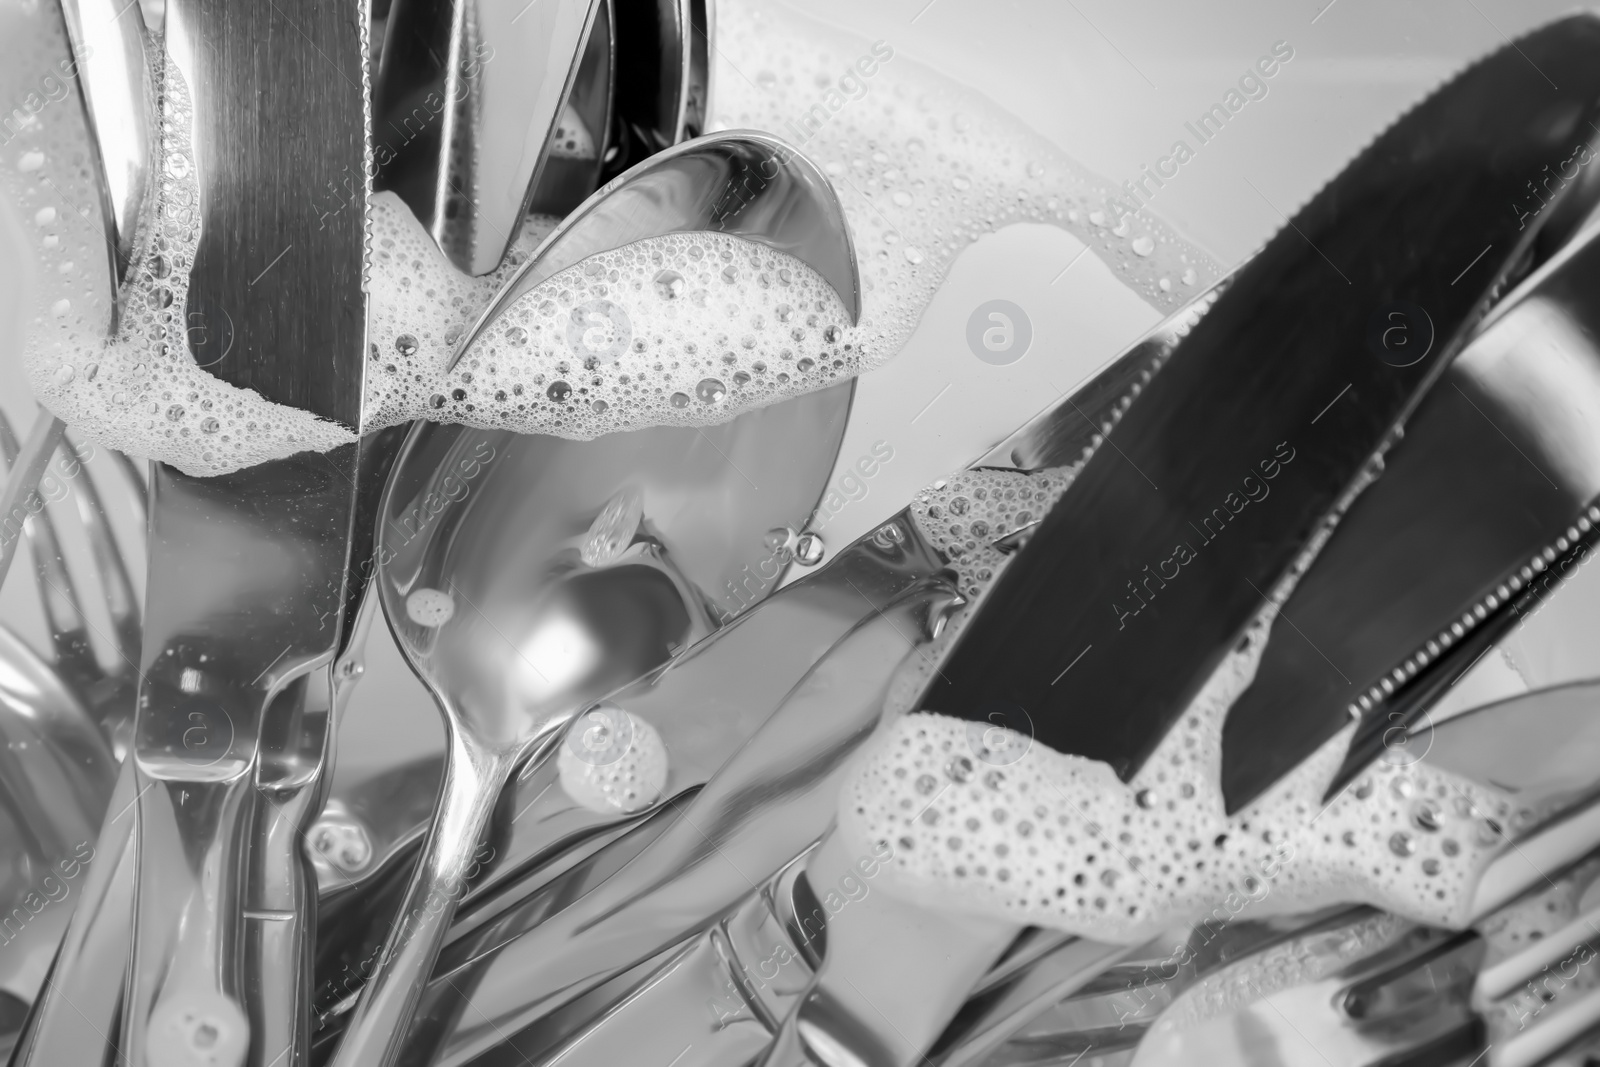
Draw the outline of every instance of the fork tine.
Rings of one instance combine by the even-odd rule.
[[[141,644],[139,604],[126,564],[126,558],[119,548],[102,496],[92,477],[86,471],[81,483],[81,493],[75,497],[76,509],[88,539],[95,571],[112,625],[112,638],[119,662],[111,673],[119,675],[136,670]],[[120,452],[112,455],[125,460]]]
[[[47,506],[41,506],[38,511],[23,521],[23,534],[28,540],[34,563],[36,580],[55,656],[55,667],[75,690],[81,692],[82,684],[95,680],[101,675],[89,639],[88,628],[75,585],[66,567],[56,527]],[[0,451],[10,471],[16,469],[20,448],[9,420],[0,411]]]
[[[11,465],[0,496],[0,583],[4,582],[20,538],[21,521],[28,514],[24,504],[35,492],[52,454],[64,434],[65,423],[43,410],[37,418],[15,462]]]

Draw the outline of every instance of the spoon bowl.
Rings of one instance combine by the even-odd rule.
[[[608,693],[657,669],[777,583],[750,588],[748,567],[781,559],[820,498],[842,435],[854,384],[845,383],[713,426],[656,428],[580,441],[420,423],[406,443],[380,506],[376,585],[396,642],[435,697],[447,724],[447,770],[428,840],[375,974],[358,1002],[334,1063],[392,1065],[405,1041],[406,1026],[462,896],[495,858],[479,843],[507,782],[523,762],[550,754],[570,719]],[[730,133],[701,139],[644,161],[586,201],[502,290],[468,336],[467,343],[539,282],[595,253],[653,236],[699,230],[729,231],[795,255],[835,286],[854,320],[859,313],[859,282],[848,229],[827,179],[790,147],[763,134]],[[602,739],[596,752],[579,752],[598,797],[613,787],[608,727],[628,727],[620,720],[584,732]],[[628,733],[619,768],[652,784],[631,799],[649,804],[665,782],[663,768],[634,766],[651,748]]]

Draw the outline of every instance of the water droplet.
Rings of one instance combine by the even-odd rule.
[[[147,302],[151,308],[158,310],[167,308],[173,303],[174,297],[170,289],[163,286],[157,286],[148,293]]]
[[[1147,789],[1140,789],[1135,796],[1135,800],[1138,806],[1142,809],[1148,810],[1152,808],[1154,803],[1151,790]]]
[[[51,306],[52,315],[56,317],[63,317],[69,313],[71,309],[71,305],[70,300],[63,298],[54,302]]]
[[[918,776],[914,783],[914,787],[918,793],[925,796],[930,795],[934,792],[938,784],[936,779],[931,774],[923,774]]]
[[[1147,256],[1153,253],[1155,246],[1154,240],[1147,235],[1142,235],[1133,239],[1131,246],[1134,252],[1142,257]]]
[[[172,153],[166,160],[167,171],[173,178],[180,179],[186,177],[189,172],[189,162],[186,157],[178,153]]]
[[[565,402],[572,393],[572,387],[566,381],[558,380],[551,383],[546,390],[547,397],[553,401],[560,402]]]
[[[57,217],[57,210],[53,207],[48,206],[38,210],[34,216],[34,223],[40,227],[49,225],[55,221]]]
[[[412,334],[403,334],[395,339],[395,346],[398,352],[404,357],[409,357],[415,354],[419,348],[417,339]]]
[[[907,261],[914,265],[924,262],[924,254],[917,248],[908,246],[904,251],[904,255]]]
[[[721,402],[726,397],[726,387],[722,381],[714,378],[708,378],[700,380],[696,387],[696,396],[704,403],[712,404]]]
[[[785,323],[791,321],[794,311],[793,306],[786,304],[779,304],[775,310],[775,313],[779,321]]]
[[[446,404],[446,397],[441,393],[433,393],[429,399],[429,404],[432,409],[440,409]]]
[[[892,195],[892,200],[897,206],[904,207],[910,207],[913,201],[910,194],[902,190],[896,190]]]
[[[1474,830],[1474,840],[1481,847],[1492,847],[1502,842],[1503,838],[1502,830],[1498,822],[1492,819],[1484,819],[1477,824]]]
[[[606,503],[592,523],[580,547],[580,559],[590,567],[600,567],[614,562],[632,543],[643,516],[643,497],[638,489],[630,486],[619,491]]]
[[[185,409],[181,405],[173,404],[168,407],[166,414],[168,421],[175,422],[180,421],[183,417],[185,413]]]
[[[823,540],[818,534],[811,532],[801,534],[797,539],[794,548],[795,557],[800,564],[807,567],[813,566],[820,562],[825,553],[825,546]]]
[[[70,384],[75,376],[75,369],[71,364],[63,363],[57,367],[52,376],[54,383],[59,387],[64,387]]]
[[[721,277],[724,282],[728,284],[733,284],[737,282],[738,278],[738,271],[734,266],[728,265],[723,268],[721,272]]]
[[[1196,284],[1198,277],[1196,272],[1192,267],[1185,270],[1181,277],[1182,284],[1189,286]]]
[[[1417,828],[1430,833],[1438,831],[1441,826],[1441,810],[1439,805],[1430,799],[1424,798],[1417,801],[1412,808],[1411,817],[1413,823]]]
[[[519,326],[511,326],[505,332],[505,338],[508,343],[514,346],[522,346],[527,342],[528,334],[524,328]]]
[[[988,771],[984,778],[985,785],[992,790],[999,790],[1005,780],[1005,776],[1001,771],[995,770]],[[997,821],[1001,821],[1001,813],[998,808],[995,813]]]
[[[1441,871],[1441,862],[1436,858],[1430,857],[1423,860],[1421,865],[1424,873],[1429,876],[1435,876]]]
[[[657,295],[663,300],[674,300],[681,296],[685,288],[685,280],[681,274],[671,269],[663,269],[654,276],[653,283]]]
[[[958,784],[964,784],[970,780],[973,774],[974,766],[971,760],[965,756],[954,756],[947,762],[944,769],[946,774],[950,779]]]
[[[802,373],[810,371],[815,365],[815,361],[808,357],[804,357],[797,361],[796,369]]]
[[[208,417],[203,419],[200,427],[203,433],[214,434],[219,430],[220,426],[219,420],[214,417]]]
[[[674,392],[669,399],[671,406],[678,409],[687,408],[691,399],[685,392]]]
[[[1398,856],[1407,857],[1413,854],[1416,848],[1415,842],[1410,835],[1402,831],[1396,831],[1389,839],[1389,847],[1391,852]]]
[[[23,153],[20,157],[18,163],[18,169],[24,173],[38,170],[43,166],[45,159],[43,151],[31,150]]]
[[[1026,167],[1026,171],[1029,177],[1036,179],[1042,177],[1045,173],[1045,167],[1037,161],[1029,161]]]
[[[85,367],[85,379],[88,381],[95,381],[98,375],[99,368],[97,363],[91,362]]]

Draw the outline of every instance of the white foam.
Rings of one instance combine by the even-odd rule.
[[[24,358],[37,399],[83,435],[130,453],[168,459],[195,473],[220,473],[304,449],[327,450],[354,438],[340,426],[294,408],[266,403],[258,394],[227,384],[194,364],[188,330],[221,327],[191,322],[185,311],[188,271],[199,237],[192,211],[197,191],[190,143],[187,90],[178,71],[169,65],[166,72],[165,109],[155,214],[160,226],[148,227],[129,273],[124,309],[115,337],[106,336],[112,313],[98,187],[90,167],[81,111],[70,95],[38,113],[4,149],[0,184],[23,219],[34,259],[35,289]],[[40,64],[69,53],[53,12],[46,6],[41,17],[28,20],[37,36],[30,44]],[[14,76],[4,88],[16,96]]]
[[[443,370],[455,341],[553,224],[548,218],[526,220],[507,264],[483,279],[456,274],[395,196],[370,197],[368,429],[421,417],[578,438],[644,425],[714,423],[880,365],[900,350],[960,249],[990,231],[1021,221],[1048,222],[1075,232],[1149,303],[1168,311],[1213,283],[1217,265],[1144,213],[1120,218],[1111,188],[992,104],[904,56],[780,8],[727,0],[719,5],[718,86],[711,126],[763,128],[796,142],[834,180],[863,268],[863,316],[854,328],[843,321],[837,298],[805,266],[726,236],[676,237],[606,254],[600,275],[567,272],[527,295],[519,312],[525,329],[539,325],[548,344],[515,346],[497,329],[450,375]],[[40,401],[93,440],[200,474],[224,472],[303,449],[328,449],[349,439],[341,428],[218,382],[189,361],[182,276],[199,237],[186,210],[195,190],[182,85],[170,70],[162,119],[162,277],[135,270],[129,320],[108,345],[109,295],[97,290],[104,245],[94,212],[65,219],[69,204],[98,204],[81,112],[75,103],[53,102],[11,142],[0,183],[25,220],[53,209],[64,222],[39,221],[39,286],[33,302],[26,366]],[[584,302],[563,303],[563,291],[623,307],[631,337],[647,346],[591,368],[552,327]],[[68,52],[60,30],[44,7],[16,17],[20,27],[0,89],[18,100]],[[682,269],[689,304],[649,301],[662,260],[696,245],[739,269],[735,282]],[[794,308],[807,337],[784,336],[776,309],[784,301]],[[786,269],[808,304],[761,285]],[[164,287],[171,304],[150,309],[140,302]],[[558,380],[571,390],[562,401],[550,395]]]
[[[577,719],[557,755],[558,776],[562,787],[575,803],[601,814],[633,813],[655,803],[666,786],[670,761],[660,734],[651,724],[612,704],[604,702]]]
[[[1222,728],[1228,708],[1252,679],[1277,608],[1270,603],[1239,649],[1231,654],[1133,778],[1124,784],[1104,762],[1059,753],[1011,731],[974,731],[969,721],[929,712],[900,715],[876,741],[839,797],[839,827],[856,848],[890,841],[896,857],[887,870],[885,888],[922,903],[1051,927],[1103,941],[1136,944],[1177,923],[1196,921],[1224,900],[1248,903],[1253,917],[1300,912],[1337,903],[1367,903],[1433,926],[1465,924],[1477,876],[1502,849],[1512,810],[1507,794],[1416,761],[1404,766],[1381,760],[1325,806],[1322,799],[1348,748],[1356,724],[1349,725],[1244,810],[1226,816],[1221,786]],[[913,707],[930,671],[975,613],[971,605],[953,618],[924,656],[912,657],[890,688],[890,714]]]

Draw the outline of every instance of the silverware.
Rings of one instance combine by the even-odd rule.
[[[158,465],[152,484],[147,602],[134,752],[138,818],[134,942],[123,1012],[123,1053],[131,1063],[241,1063],[250,1043],[240,953],[242,850],[253,807],[254,767],[270,717],[286,709],[280,696],[296,679],[326,664],[337,651],[354,505],[355,445],[324,455],[305,454],[207,480]],[[362,219],[352,212],[318,217],[317,190],[365,166],[362,27],[345,12],[301,1],[239,10],[177,0],[167,7],[165,45],[171,68],[184,84],[192,117],[199,235],[189,275],[187,314],[233,323],[234,331],[189,337],[196,360],[226,381],[357,430],[365,360]],[[317,116],[315,137],[277,119],[283,113]],[[284,250],[269,272],[257,266],[268,247]]]
[[[1405,441],[1393,450],[1383,475],[1354,505],[1282,609],[1294,625],[1269,639],[1253,684],[1228,713],[1222,770],[1230,810],[1236,810],[1358,715],[1363,721],[1329,796],[1341,789],[1471,665],[1485,648],[1522,621],[1589,540],[1590,511],[1600,494],[1600,450],[1596,446],[1591,421],[1600,410],[1600,353],[1590,339],[1595,323],[1589,295],[1600,272],[1600,226],[1591,225],[1555,248],[1515,289],[1501,298],[1463,352],[1409,421]]]
[[[971,717],[996,699],[1026,708],[1042,745],[1108,762],[1124,779],[1131,776],[1300,558],[1313,531],[1335,522],[1361,489],[1361,477],[1397,441],[1400,425],[1482,319],[1490,297],[1533,242],[1539,219],[1521,229],[1507,205],[1546,161],[1548,140],[1529,133],[1534,124],[1571,143],[1588,143],[1600,22],[1583,15],[1551,24],[1481,60],[1398,120],[1323,190],[1250,262],[1123,419],[1114,448],[1091,458],[1063,507],[1054,510],[996,583],[991,618],[969,628],[945,661],[919,706]],[[1414,306],[1425,307],[1433,343],[1419,356],[1401,355],[1355,342],[1397,310],[1409,322]],[[1535,51],[1553,66],[1573,71],[1567,98],[1524,74]],[[1439,198],[1438,175],[1456,172],[1463,154],[1487,160],[1476,182]],[[1242,494],[1260,494],[1259,466],[1287,456],[1304,456],[1255,503]],[[1493,247],[1456,286],[1436,266],[1442,262],[1468,262]],[[1157,567],[1186,542],[1193,557],[1166,579]],[[1151,646],[1171,649],[1161,672],[1137,667]],[[1114,717],[1090,713],[1110,701],[1127,711]],[[1405,220],[1389,229],[1372,225],[1376,218]]]
[[[751,560],[774,554],[769,532],[795,527],[815,506],[843,428],[851,386],[843,385],[710,430],[655,429],[583,443],[419,426],[388,492],[378,539],[385,613],[408,660],[433,691],[449,724],[450,753],[439,811],[381,964],[357,1007],[337,1056],[338,1063],[390,1062],[467,881],[479,878],[478,839],[515,768],[549,749],[559,729],[584,705],[651,671],[716,628],[712,597]],[[476,334],[540,280],[593,253],[662,233],[718,227],[813,257],[818,272],[843,278],[845,300],[857,294],[854,262],[836,199],[820,174],[800,158],[787,159],[770,181],[770,191],[738,210],[715,210],[732,182],[771,153],[771,139],[724,134],[654,156],[595,196],[542,245],[539,254],[510,280],[472,332]],[[811,470],[793,467],[796,443],[822,458]],[[600,810],[609,820],[655,801],[651,795],[638,804]],[[820,221],[839,224],[820,237],[804,228]],[[543,837],[534,854],[560,842]]]
[[[616,175],[655,153],[703,134],[711,91],[711,44],[714,34],[714,6],[710,0],[615,0],[616,79],[614,109],[617,149],[616,157],[606,165],[606,176]]]
[[[122,5],[109,0],[62,0],[59,9],[75,54],[77,94],[91,135],[91,162],[101,177],[100,224],[106,239],[109,284],[114,293],[107,330],[114,333],[121,308],[123,282],[145,234],[140,229],[141,214],[147,198],[153,147],[152,124],[154,84],[141,15],[136,5]],[[10,523],[25,513],[25,505],[64,434],[65,423],[45,411],[38,418],[0,493],[0,518],[7,530],[0,538],[0,582],[8,572],[18,536]]]
[[[381,132],[376,189],[393,189],[410,207],[448,259],[466,275],[483,275],[498,266],[509,248],[551,153],[553,135],[578,79],[586,43],[603,0],[567,0],[526,6],[469,0],[396,0],[389,12],[382,58],[374,91],[374,128]],[[603,138],[607,130],[603,119],[589,134]]]
[[[1546,142],[1526,134],[1534,115],[1550,119],[1548,85],[1527,78],[1523,47],[1585,79],[1600,44],[1600,20],[1577,18],[1546,28],[1478,63],[1398,121],[1301,211],[1297,218],[1244,267],[1114,431],[1116,447],[1090,456],[1061,504],[1052,508],[943,659],[914,706],[980,722],[997,703],[1025,711],[1009,724],[1054,749],[1106,762],[1126,781],[1134,774],[1265,605],[1286,595],[1323,539],[1378,470],[1408,416],[1481,320],[1486,306],[1533,243],[1533,235],[1488,212],[1542,165]],[[836,976],[826,959],[808,996],[801,1000],[764,1063],[783,1065],[853,1055],[873,1064],[908,1063],[931,1045],[939,1030],[917,1011],[926,1002],[956,1003],[982,972],[968,961],[915,970],[916,991],[909,996],[860,963]],[[1351,358],[1349,342],[1393,311],[1428,328],[1428,345],[1397,358],[1382,344]],[[1461,154],[1486,155],[1492,146],[1496,160],[1473,189],[1441,203],[1434,175],[1453,173]],[[1433,275],[1436,258],[1482,259],[1485,241],[1501,252],[1466,292]],[[1593,87],[1575,88],[1560,136],[1586,144]],[[1257,469],[1270,478],[1298,455],[1310,460],[1267,487]],[[1150,647],[1163,648],[1163,670],[1141,666]],[[1371,226],[1376,217],[1407,220],[1391,231]],[[905,1006],[905,1018],[890,1016],[883,1005]],[[1009,939],[1004,930],[993,933],[996,951]],[[1172,572],[1149,570],[1164,559]]]
[[[412,1028],[413,1062],[463,1063],[501,1043],[544,1040],[566,1010],[712,922],[824,833],[830,821],[842,762],[868,738],[881,713],[880,693],[900,661],[937,626],[954,599],[942,556],[924,540],[908,507],[810,574],[752,609],[663,672],[611,697],[611,701],[667,735],[676,719],[698,724],[696,745],[674,744],[668,793],[681,788],[685,825],[674,822],[613,880],[582,892],[562,878],[445,949]],[[1108,427],[1126,390],[1148,378],[1215,299],[1210,292],[1168,319],[1071,397],[993,448],[980,465],[1062,466],[1081,460]]]
[[[1147,1034],[1131,1060],[1140,1067],[1165,1064],[1267,1062],[1284,1067],[1332,1063],[1357,1067],[1400,1062],[1462,1064],[1481,1052],[1480,1026],[1467,1000],[1485,950],[1479,935],[1411,926],[1369,916],[1356,917],[1348,926],[1310,933],[1290,943],[1276,965],[1262,970],[1253,957],[1214,977],[1210,1000],[1196,1007],[1199,1018],[1180,1029],[1158,1022]],[[1381,928],[1376,934],[1364,928],[1375,923]],[[1189,1007],[1181,1000],[1169,1012]]]
[[[663,150],[606,185],[565,220],[509,280],[460,341],[449,365],[452,369],[495,320],[537,285],[592,255],[648,238],[679,232],[714,231],[736,235],[788,253],[816,270],[839,296],[854,323],[860,316],[860,281],[848,224],[832,187],[824,175],[797,150],[774,137],[755,131],[726,131]]]
[[[479,805],[470,823],[435,822],[435,835],[448,829],[455,840],[431,841],[421,862],[438,864],[441,872],[415,884],[400,921],[435,895],[438,928],[396,926],[370,994],[399,997],[405,987],[384,978],[398,948],[426,952],[410,964],[425,973],[438,946],[415,944],[423,932],[440,938],[466,880],[430,853],[461,849],[457,864],[494,872],[501,858],[478,848],[478,834],[505,781],[521,762],[546,753],[571,715],[615,687],[652,670],[717,626],[708,609],[712,592],[748,559],[765,553],[768,531],[799,521],[815,504],[842,427],[850,386],[842,386],[705,430],[658,429],[582,442],[429,425],[416,429],[391,485],[380,532],[380,590],[401,647],[445,708],[489,721],[454,725],[452,731],[492,731],[488,737],[456,745],[493,745],[484,779],[446,777],[445,798]],[[630,813],[580,812],[553,828],[575,837]],[[563,835],[535,825],[533,839],[515,850],[530,861],[561,846]],[[801,440],[825,453],[808,479],[792,470],[793,450]],[[596,530],[616,540],[609,559],[583,558]],[[367,1030],[363,1041],[403,1038],[392,1020]],[[457,500],[436,516],[427,515],[426,499]],[[362,1048],[360,1041],[340,1051],[341,1062]],[[753,495],[745,478],[768,491]],[[430,598],[445,607],[428,614]],[[609,529],[624,512],[631,520]]]

